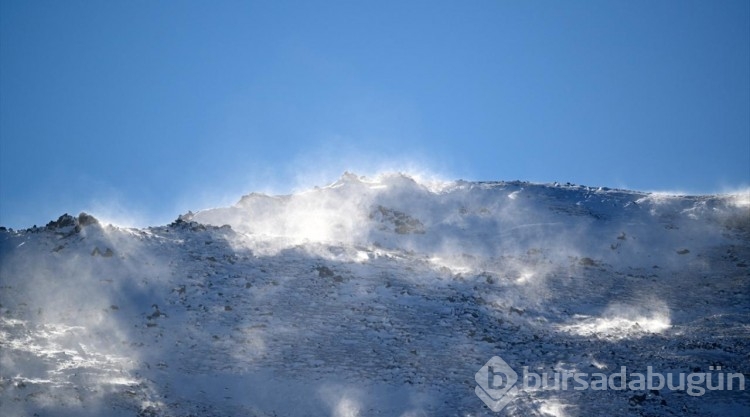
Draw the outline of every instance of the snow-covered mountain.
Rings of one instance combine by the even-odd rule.
[[[601,390],[519,389],[506,407],[497,415],[475,394],[475,374],[492,356],[500,356],[517,372],[580,372],[613,374],[625,366],[629,372],[701,373],[709,378],[723,372],[750,378],[750,193],[710,196],[681,196],[559,184],[544,185],[521,182],[431,182],[400,174],[385,174],[369,179],[347,173],[332,185],[286,196],[246,195],[234,206],[184,214],[170,225],[135,230],[103,224],[90,215],[63,216],[44,227],[16,231],[0,229],[0,416],[486,416],[673,416],[750,415],[750,394],[743,390],[710,390],[699,396],[680,390]]]

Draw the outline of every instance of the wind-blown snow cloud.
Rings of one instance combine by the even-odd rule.
[[[18,245],[12,254],[5,249],[0,264],[0,274],[4,288],[0,302],[2,313],[0,328],[5,347],[0,355],[4,378],[10,377],[16,385],[49,385],[49,391],[35,400],[37,406],[54,410],[62,405],[74,409],[84,403],[105,407],[111,396],[123,386],[132,387],[146,402],[152,396],[145,381],[137,377],[135,372],[141,365],[142,357],[129,345],[133,329],[125,323],[148,312],[148,298],[135,303],[138,298],[156,290],[155,283],[169,274],[166,267],[153,259],[145,248],[133,243],[130,234],[109,226],[103,226],[90,217],[84,226],[84,215],[76,219],[70,217],[37,233],[54,233],[59,236],[54,246],[47,246],[47,240],[21,235],[2,243]],[[91,388],[84,398],[74,392],[81,385]],[[29,357],[36,363],[34,372],[29,373]],[[21,328],[25,329],[23,338],[15,338]]]

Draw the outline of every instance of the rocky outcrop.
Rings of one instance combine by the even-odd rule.
[[[74,217],[66,213],[59,217],[56,221],[51,221],[46,225],[46,229],[52,231],[73,227],[73,228],[79,225],[78,220]]]
[[[98,219],[91,215],[83,212],[76,217],[72,216],[67,213],[60,216],[57,220],[49,222],[45,227],[45,230],[68,236],[74,234],[79,233],[83,227],[92,226],[100,226]]]
[[[372,211],[369,216],[370,219],[378,221],[382,224],[388,224],[393,227],[393,231],[399,234],[421,234],[425,233],[425,228],[422,222],[418,219],[410,216],[406,213],[378,205]]]

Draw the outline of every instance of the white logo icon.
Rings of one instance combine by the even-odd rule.
[[[493,412],[497,412],[503,409],[514,397],[519,390],[514,386],[517,381],[518,377],[517,373],[500,357],[494,355],[475,375],[475,380],[478,385],[475,389],[476,394]]]

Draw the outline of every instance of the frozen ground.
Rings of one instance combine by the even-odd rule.
[[[392,173],[369,180],[347,173],[335,184],[288,196],[246,195],[235,206],[186,214],[171,225],[135,230],[100,224],[90,216],[63,217],[43,228],[0,232],[0,416],[230,416],[709,416],[750,415],[750,393],[736,388],[692,397],[683,390],[519,390],[506,408],[496,415],[475,394],[475,373],[493,356],[501,356],[515,371],[615,373],[624,365],[629,372],[696,373],[738,373],[750,379],[750,193],[716,196],[678,196],[555,184],[541,185],[519,182],[428,182]]]

